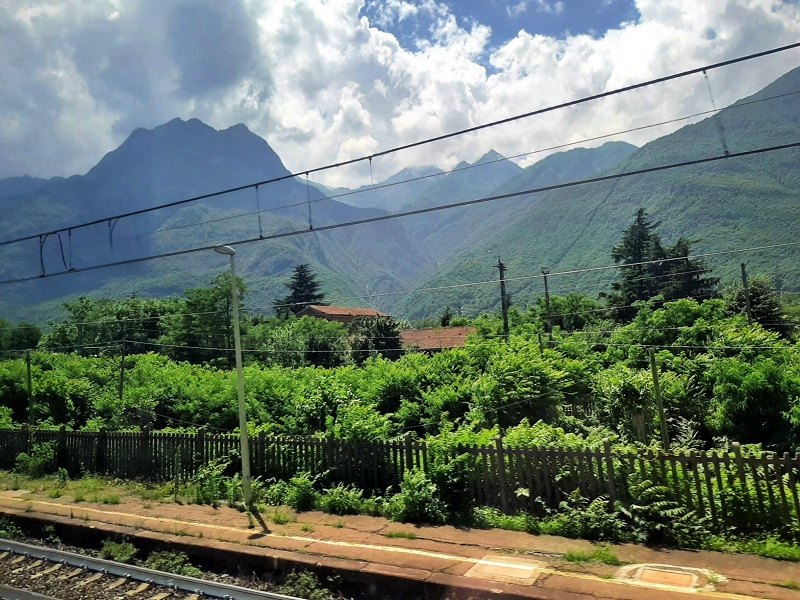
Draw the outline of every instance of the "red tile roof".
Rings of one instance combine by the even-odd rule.
[[[335,317],[386,317],[387,315],[375,309],[355,307],[343,307],[320,305],[308,305],[298,312],[298,316],[311,315],[321,315]]]
[[[475,333],[476,328],[467,326],[459,326],[455,327],[434,328],[418,329],[411,329],[400,331],[403,349],[415,348],[421,350],[434,350],[463,347],[468,336]]]

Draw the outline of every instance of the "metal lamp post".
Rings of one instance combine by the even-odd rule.
[[[234,335],[236,374],[236,382],[239,418],[243,492],[245,504],[250,507],[252,501],[252,495],[249,445],[244,392],[244,386],[241,344],[238,293],[238,287],[236,283],[235,258],[236,251],[231,246],[218,246],[213,249],[217,252],[230,257],[232,316]]]

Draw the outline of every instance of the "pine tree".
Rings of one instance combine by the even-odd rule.
[[[718,279],[706,276],[710,271],[703,260],[689,257],[693,242],[681,236],[673,246],[664,246],[656,230],[660,224],[649,219],[645,210],[641,208],[635,212],[634,223],[624,231],[622,241],[612,248],[612,258],[615,263],[631,266],[620,269],[618,281],[612,284],[613,293],[606,296],[611,306],[616,308],[617,318],[621,320],[630,320],[637,310],[631,306],[634,302],[648,300],[659,295],[666,301],[687,298],[701,299],[715,294]]]
[[[295,266],[290,280],[285,286],[289,290],[289,294],[285,297],[276,301],[274,307],[277,315],[284,317],[297,313],[308,305],[325,305],[324,295],[320,290],[320,283],[316,280],[316,276],[311,270],[308,264],[300,264]]]

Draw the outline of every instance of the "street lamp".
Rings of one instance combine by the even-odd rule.
[[[235,258],[236,250],[229,246],[218,246],[213,249],[219,253],[230,257],[232,316],[234,335],[236,374],[236,382],[239,418],[243,492],[245,504],[249,507],[252,502],[252,498],[249,445],[245,402],[239,313],[238,298],[238,287],[236,283]]]

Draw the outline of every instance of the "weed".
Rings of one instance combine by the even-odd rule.
[[[749,540],[741,543],[740,548],[745,552],[779,560],[796,562],[800,561],[800,546],[785,542],[775,537],[768,537],[761,540]]]
[[[148,503],[144,503],[142,506],[143,509],[150,509],[152,508],[152,504]]]
[[[294,596],[311,600],[328,600],[331,596],[331,592],[322,586],[317,576],[310,572],[299,572],[295,571],[288,575],[278,591],[283,594]]]
[[[622,562],[611,549],[606,546],[598,546],[591,552],[578,550],[567,552],[563,555],[563,560],[573,563],[580,564],[591,562],[597,562],[612,566],[620,566]]]
[[[73,496],[73,502],[76,503],[81,503],[85,501],[86,500],[85,496],[83,492],[76,491]]]
[[[567,562],[579,564],[590,562],[592,559],[591,553],[585,551],[579,550],[571,551],[565,553],[562,558]]]
[[[287,505],[299,511],[304,511],[313,509],[317,503],[318,495],[314,488],[315,481],[308,472],[302,472],[290,479],[286,495],[285,501]]]
[[[34,444],[30,454],[23,452],[17,455],[15,463],[15,471],[33,478],[40,477],[53,471],[53,463],[55,456],[55,444],[51,442],[46,443]]]
[[[63,493],[62,489],[58,488],[54,488],[49,490],[47,494],[49,498],[54,499],[60,498],[63,494]]]
[[[477,527],[484,528],[496,528],[517,531],[522,531],[534,534],[538,534],[540,529],[538,520],[532,515],[527,514],[511,515],[505,515],[495,508],[489,507],[478,507],[473,510],[472,519],[472,524]]]
[[[128,564],[132,563],[138,551],[136,547],[127,542],[116,542],[106,539],[103,542],[100,552],[100,558]]]
[[[278,525],[284,525],[292,521],[292,519],[289,514],[285,512],[276,508],[270,518],[272,522]]]
[[[202,573],[199,569],[191,565],[186,554],[182,552],[159,551],[157,552],[151,552],[145,562],[145,566],[152,569],[191,577],[201,577]]]
[[[101,497],[99,501],[103,504],[112,505],[116,505],[120,503],[120,497],[117,495],[109,495]]]
[[[339,520],[334,523],[331,525],[335,528],[343,528],[345,527],[345,523],[341,520]]]
[[[311,524],[306,523],[301,526],[301,530],[306,533],[313,533],[315,529],[314,528]]]
[[[363,492],[355,487],[347,486],[340,484],[332,488],[326,489],[319,499],[319,506],[324,512],[339,515],[358,514],[361,510],[363,503]]]
[[[13,523],[5,519],[0,518],[0,538],[11,540],[15,540],[23,538],[23,533],[21,529]]]
[[[444,523],[447,519],[447,513],[445,504],[439,497],[437,486],[431,481],[423,471],[406,471],[400,487],[401,491],[390,499],[387,513],[394,520],[408,522]]]
[[[277,482],[267,487],[262,494],[263,500],[266,504],[276,506],[285,504],[289,486],[287,482],[283,481],[277,481]]]
[[[55,528],[51,525],[47,525],[43,527],[42,532],[43,539],[49,544],[53,545],[57,544],[61,541],[59,537],[56,532]]]
[[[385,538],[386,537],[392,539],[402,539],[413,540],[417,539],[416,533],[404,531],[392,531],[387,533],[383,534]]]
[[[792,590],[800,591],[800,583],[798,583],[792,580],[791,580],[778,584],[777,584],[780,588],[781,587]]]

